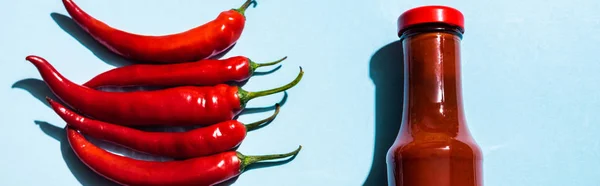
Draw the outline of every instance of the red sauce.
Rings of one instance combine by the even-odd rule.
[[[405,85],[403,122],[399,133],[394,145],[390,148],[387,156],[388,168],[388,181],[390,186],[482,186],[482,157],[481,150],[471,136],[466,123],[463,108],[461,88],[460,55],[460,44],[462,36],[461,28],[443,24],[428,24],[415,26],[404,31],[401,35],[404,53],[405,73]]]

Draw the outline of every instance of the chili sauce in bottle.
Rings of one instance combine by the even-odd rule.
[[[464,18],[461,12],[453,8],[444,6],[423,6],[406,11],[398,19],[398,32],[403,48],[405,70],[404,91],[404,101],[401,127],[395,142],[390,148],[387,155],[388,175],[388,185],[393,186],[482,186],[482,154],[479,147],[472,137],[466,123],[463,108],[461,87],[460,52],[460,45],[464,31]]]

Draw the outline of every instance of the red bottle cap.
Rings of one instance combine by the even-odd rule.
[[[456,9],[446,6],[433,5],[429,6],[424,6],[411,9],[403,13],[398,19],[398,35],[400,36],[404,30],[410,27],[418,24],[427,23],[442,23],[447,24],[452,26],[456,26],[460,27],[462,32],[464,32],[464,18],[462,13]]]

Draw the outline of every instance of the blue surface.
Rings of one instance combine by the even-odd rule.
[[[600,15],[597,11],[600,1],[588,0],[562,1],[420,1],[378,0],[348,2],[340,0],[316,1],[292,1],[258,0],[258,6],[247,11],[248,20],[246,28],[238,44],[226,56],[245,55],[257,61],[270,61],[288,55],[281,69],[271,75],[254,77],[243,87],[248,90],[261,90],[281,85],[291,80],[302,66],[307,73],[299,85],[287,92],[289,96],[278,118],[267,127],[251,132],[239,150],[247,154],[263,154],[287,152],[301,144],[305,147],[294,160],[284,165],[248,170],[233,185],[356,185],[385,183],[384,164],[385,144],[396,135],[398,107],[394,102],[400,101],[401,92],[396,92],[399,80],[393,78],[398,54],[397,39],[395,21],[399,14],[412,7],[433,4],[449,5],[461,10],[466,18],[466,30],[462,51],[462,69],[465,106],[469,127],[484,153],[484,180],[486,186],[562,186],[567,185],[590,186],[600,184],[600,85],[600,66],[597,55],[600,50]],[[46,58],[69,79],[81,83],[124,60],[105,51],[73,25],[60,0],[2,1],[0,8],[0,104],[0,148],[0,185],[86,185],[103,180],[75,159],[64,139],[64,122],[39,99],[49,93],[35,68],[23,59],[26,55],[35,54]],[[76,0],[78,4],[92,15],[115,27],[141,34],[164,34],[182,31],[213,19],[220,11],[239,6],[242,0],[208,1],[204,0],[154,1]],[[283,94],[250,101],[249,107],[270,106],[281,99]],[[272,112],[241,115],[240,120],[245,122],[254,121]]]

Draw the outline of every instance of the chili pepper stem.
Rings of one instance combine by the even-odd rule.
[[[244,107],[248,101],[249,101],[255,98],[269,95],[281,92],[289,89],[293,87],[297,84],[299,83],[303,76],[304,72],[301,66],[300,68],[300,72],[296,78],[291,82],[283,86],[276,88],[268,90],[253,92],[246,91],[240,88],[238,89],[238,93],[241,104]]]
[[[291,152],[283,154],[262,155],[256,156],[247,156],[242,154],[238,152],[237,155],[241,160],[242,161],[240,169],[240,172],[244,171],[245,168],[250,165],[259,162],[269,160],[279,159],[294,156],[298,154],[302,147],[301,144],[297,149]]]
[[[252,4],[256,2],[253,0],[246,0],[246,1],[240,8],[236,9],[235,10],[239,12],[240,12],[240,14],[244,15],[244,14],[246,10],[251,4]]]
[[[274,114],[273,114],[269,117],[262,120],[258,121],[248,124],[245,125],[247,131],[250,131],[255,129],[263,125],[263,124],[273,120],[278,114],[280,110],[280,105],[278,102],[275,106],[276,108]]]
[[[275,65],[280,63],[286,59],[287,59],[287,56],[284,57],[278,60],[272,62],[264,63],[256,63],[250,60],[251,72],[252,73],[258,68],[260,67],[269,66]]]

